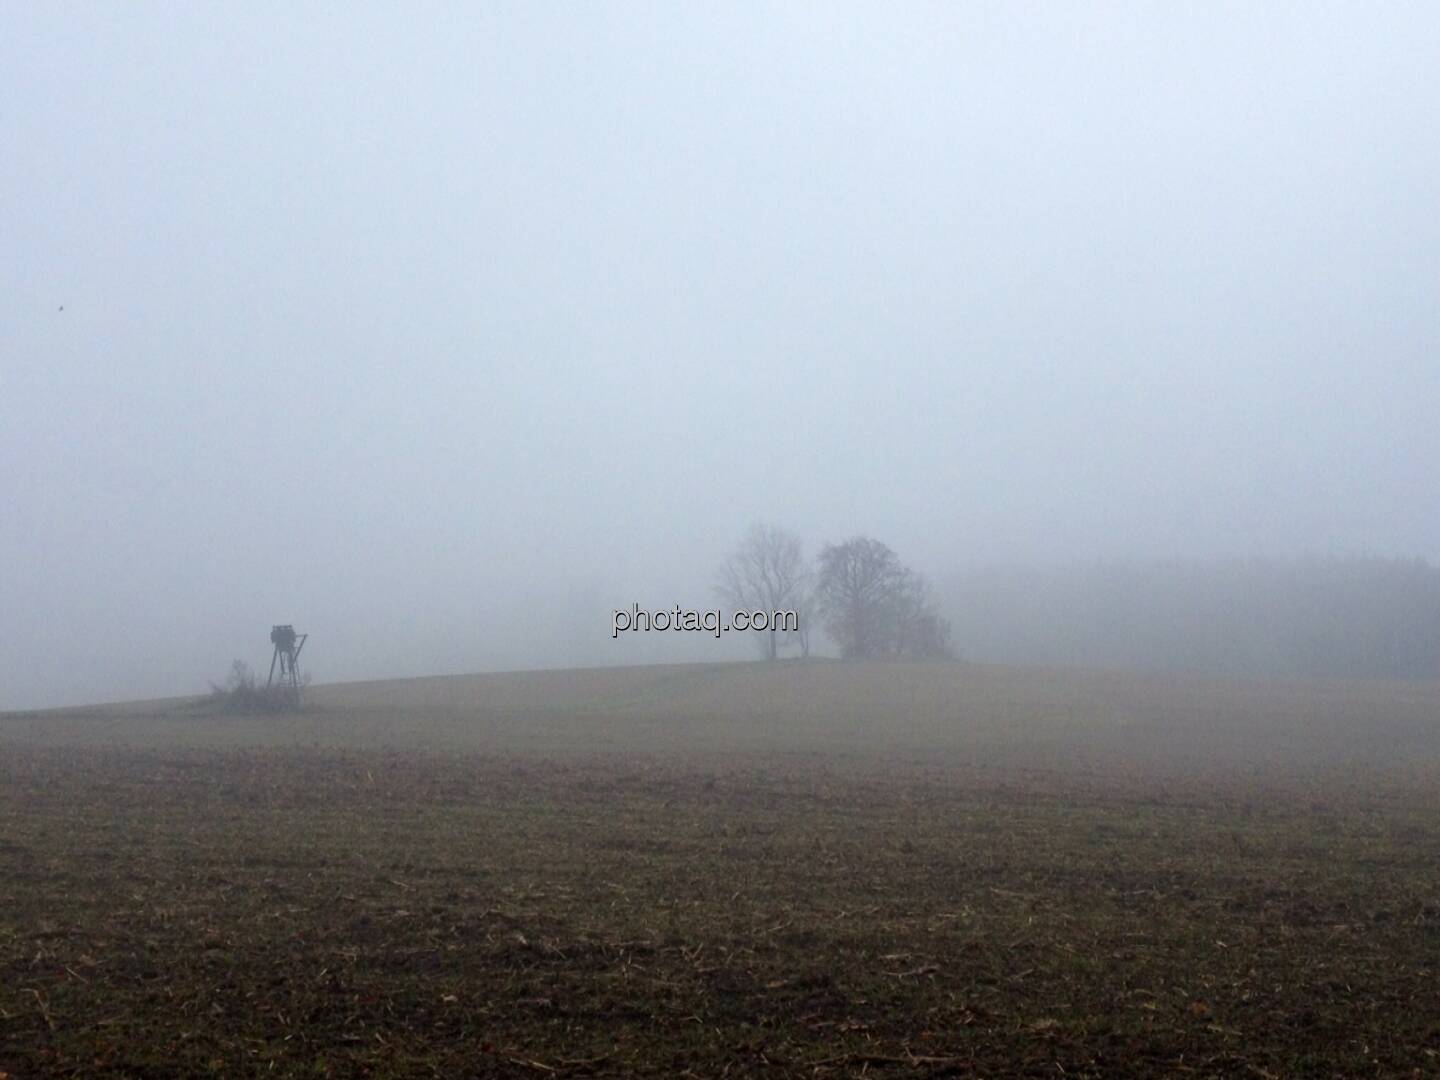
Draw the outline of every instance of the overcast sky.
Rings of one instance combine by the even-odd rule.
[[[612,606],[709,605],[714,564],[752,521],[776,521],[817,544],[863,531],[931,575],[980,561],[1356,553],[1440,557],[1440,9],[1433,4],[893,5],[8,4],[0,19],[0,708],[199,692],[238,656],[264,667],[272,621],[314,633],[307,657],[320,680],[733,653],[706,640],[609,642]]]

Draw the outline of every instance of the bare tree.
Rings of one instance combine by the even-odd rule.
[[[924,580],[901,564],[895,553],[881,541],[857,536],[838,545],[825,545],[820,554],[815,598],[824,615],[826,627],[845,658],[873,658],[889,656],[932,657],[949,656],[949,625],[935,609]]]
[[[826,545],[820,552],[816,596],[825,618],[826,628],[845,658],[863,658],[883,655],[894,636],[892,631],[898,595],[903,585],[903,570],[895,553],[883,542],[863,537],[856,537],[839,544]]]
[[[785,637],[795,636],[808,656],[808,631],[805,624],[811,575],[799,538],[775,526],[756,524],[720,568],[716,593],[736,610],[772,612],[795,610],[800,616],[799,631],[786,632]],[[781,639],[781,634],[774,627],[757,635],[759,650],[765,659],[776,660]]]

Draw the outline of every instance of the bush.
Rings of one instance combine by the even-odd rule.
[[[300,706],[299,692],[287,685],[264,686],[258,683],[258,677],[248,664],[241,660],[235,660],[223,686],[211,682],[211,701],[225,711],[241,713],[265,712],[270,713],[296,709]],[[308,676],[302,681],[309,683]]]

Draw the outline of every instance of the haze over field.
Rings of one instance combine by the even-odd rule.
[[[0,747],[6,754],[28,747],[184,754],[190,752],[419,753],[454,760],[478,757],[552,762],[680,760],[825,770],[860,767],[903,774],[918,767],[963,768],[992,779],[1010,769],[1037,777],[1105,777],[1138,790],[1149,784],[1172,791],[1199,778],[1354,788],[1377,800],[1388,785],[1431,784],[1440,776],[1440,690],[1438,686],[1302,680],[1236,682],[1213,678],[937,663],[813,662],[798,664],[668,664],[375,681],[314,688],[301,715],[230,714],[202,700],[138,703],[3,717]]]
[[[940,585],[981,566],[1365,554],[1439,560],[1440,222],[1440,13],[1418,4],[1019,9],[1008,5],[424,8],[8,5],[0,20],[0,709],[194,693],[237,658],[267,659],[269,625],[289,620],[315,637],[306,656],[321,681],[492,669],[748,657],[744,642],[670,633],[609,639],[612,607],[712,606],[715,567],[752,521],[776,521],[815,546],[859,533],[878,537]]]

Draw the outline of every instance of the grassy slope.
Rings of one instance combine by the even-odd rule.
[[[0,739],[56,744],[103,743],[171,747],[316,746],[342,748],[408,748],[511,753],[747,751],[843,755],[1001,757],[1052,766],[1144,763],[1165,769],[1264,766],[1293,771],[1338,764],[1388,767],[1440,760],[1440,683],[1266,682],[945,664],[848,664],[816,663],[677,665],[510,673],[344,684],[314,688],[306,715],[288,718],[211,716],[182,700],[0,716]]]

